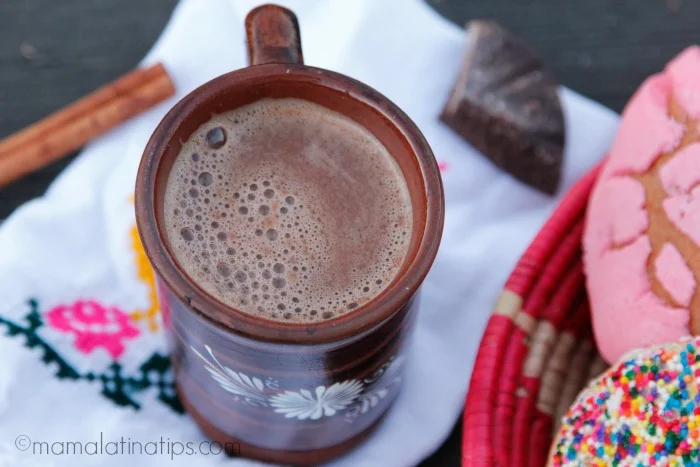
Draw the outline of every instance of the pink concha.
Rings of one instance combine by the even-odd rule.
[[[626,247],[610,251],[597,258],[586,258],[587,281],[593,318],[593,326],[599,351],[608,362],[614,361],[629,350],[661,342],[672,341],[688,334],[689,313],[687,309],[670,307],[651,292],[650,282],[647,276],[646,265],[651,249],[648,238],[645,234]]]
[[[603,176],[634,174],[646,172],[661,153],[672,150],[677,146],[683,136],[683,126],[676,122],[667,115],[668,103],[671,94],[672,80],[667,76],[663,74],[651,77],[646,80],[627,105],[623,113],[616,139],[612,146]]]
[[[666,243],[657,257],[654,266],[657,279],[665,289],[679,305],[686,308],[690,306],[691,299],[697,285],[693,274],[680,253],[677,248],[670,243]]]
[[[597,237],[599,241],[590,245],[596,249],[590,253],[600,255],[613,248],[621,246],[634,240],[644,233],[648,227],[648,214],[644,208],[646,200],[644,187],[631,177],[621,176],[612,178],[606,183],[599,186],[592,196],[588,216],[597,220],[596,222],[589,221],[588,228],[588,235]],[[612,204],[609,200],[615,200]]]
[[[668,195],[675,195],[689,192],[692,188],[700,182],[700,143],[690,144],[679,151],[672,159],[662,166],[659,172],[661,180],[665,190]]]
[[[692,118],[700,120],[700,85],[698,82],[698,63],[700,63],[700,46],[695,45],[687,48],[667,65],[667,72],[673,80],[674,94],[679,103],[689,115]]]
[[[592,193],[583,240],[584,262],[596,341],[601,354],[609,362],[615,361],[625,353],[636,348],[676,340],[690,333],[691,310],[700,271],[694,272],[689,263],[688,250],[700,255],[700,139],[696,130],[700,117],[700,47],[691,47],[670,62],[665,71],[646,80],[630,101],[623,114],[618,134],[603,172]],[[669,104],[672,99],[690,121],[678,121],[670,115]],[[670,154],[663,162],[656,164],[662,154]],[[681,237],[684,247],[674,244]],[[663,223],[648,225],[655,220]],[[693,328],[699,324],[693,319]],[[657,232],[650,238],[650,231]]]

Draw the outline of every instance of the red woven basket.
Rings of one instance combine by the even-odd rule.
[[[581,240],[585,211],[591,189],[599,171],[599,166],[581,179],[570,191],[520,259],[497,302],[482,339],[473,371],[464,414],[462,462],[464,466],[545,466],[556,424],[585,383],[602,372],[607,366],[597,354],[593,340],[581,260]]]

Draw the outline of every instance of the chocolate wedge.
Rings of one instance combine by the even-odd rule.
[[[560,179],[565,141],[565,130],[563,114],[558,92],[558,84],[552,73],[545,69],[540,58],[530,45],[494,22],[474,21],[467,24],[468,45],[461,71],[440,117],[447,124],[494,163],[518,179],[548,194],[555,194]]]

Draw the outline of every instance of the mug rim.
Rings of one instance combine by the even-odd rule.
[[[144,250],[157,276],[177,298],[192,311],[219,329],[258,341],[298,344],[318,344],[335,342],[359,336],[388,319],[405,305],[418,290],[433,263],[441,240],[444,218],[444,195],[438,164],[425,138],[412,120],[390,100],[369,86],[344,75],[323,69],[300,64],[264,64],[251,66],[227,73],[209,81],[189,93],[168,112],[155,129],[145,148],[136,177],[135,198],[136,222]],[[300,81],[342,92],[348,97],[372,109],[386,119],[408,144],[423,183],[425,202],[425,223],[416,252],[403,272],[375,298],[352,311],[336,318],[310,323],[288,323],[266,319],[242,312],[222,302],[203,290],[183,269],[169,250],[165,232],[158,223],[155,189],[162,157],[177,130],[199,106],[205,105],[218,93],[244,83],[263,83],[276,80]]]

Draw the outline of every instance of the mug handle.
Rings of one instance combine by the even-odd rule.
[[[299,27],[296,15],[288,9],[275,5],[267,4],[258,7],[249,12],[245,20],[249,60],[250,65],[257,65],[274,63],[285,64],[303,64]]]

